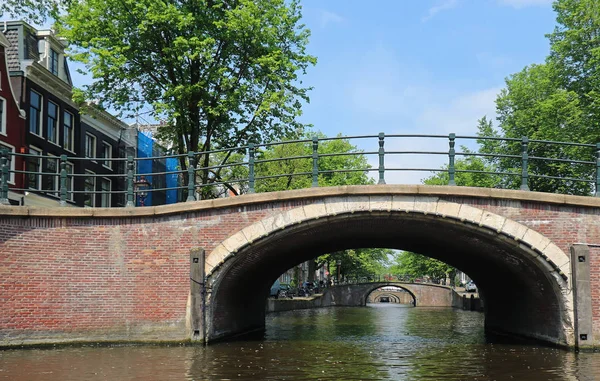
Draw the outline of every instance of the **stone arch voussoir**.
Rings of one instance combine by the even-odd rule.
[[[226,239],[208,254],[206,261],[206,268],[208,276],[226,261],[234,256],[246,246],[269,235],[305,221],[321,219],[342,214],[377,212],[402,213],[415,213],[456,220],[482,228],[488,229],[514,240],[530,248],[559,282],[563,282],[562,287],[570,288],[570,257],[548,238],[520,223],[497,214],[468,205],[442,200],[437,197],[413,195],[348,195],[336,197],[328,197],[303,206],[277,213],[252,224],[244,228]]]

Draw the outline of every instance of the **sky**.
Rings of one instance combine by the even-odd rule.
[[[484,116],[495,120],[495,100],[507,77],[534,63],[542,63],[549,52],[549,43],[545,35],[552,32],[556,24],[551,0],[383,0],[371,1],[345,0],[302,0],[304,22],[312,33],[307,51],[319,59],[303,78],[304,84],[314,87],[301,120],[328,135],[356,135],[383,132],[387,134],[443,134],[474,135],[477,130],[477,120]],[[395,139],[386,143],[386,150],[448,150],[447,140],[435,143],[421,139]],[[386,166],[418,167],[444,164],[448,159],[417,156],[386,159]],[[396,173],[394,182],[418,183],[424,173]],[[377,144],[358,145],[367,150],[374,150]],[[375,165],[376,158],[372,157],[369,161]],[[457,140],[457,147],[466,142]]]

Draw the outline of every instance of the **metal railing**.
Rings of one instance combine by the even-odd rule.
[[[173,190],[186,194],[185,201],[195,201],[206,187],[236,188],[241,193],[254,193],[258,183],[281,178],[306,177],[312,187],[324,186],[320,182],[321,177],[342,173],[374,173],[372,180],[378,184],[387,184],[386,174],[397,172],[447,173],[447,185],[456,186],[457,175],[461,173],[471,173],[511,179],[522,190],[529,190],[531,182],[541,179],[583,185],[583,194],[600,197],[600,144],[587,144],[538,140],[474,136],[411,134],[398,134],[388,135],[381,133],[375,135],[341,136],[255,144],[209,151],[156,157],[86,158],[74,156],[51,156],[14,153],[4,149],[0,151],[0,204],[8,204],[8,191],[41,193],[56,198],[62,206],[73,202],[74,195],[83,193],[93,197],[99,194],[124,194],[127,207],[133,207],[142,194]],[[322,162],[329,158],[359,155],[373,159],[375,166],[368,165],[358,168],[321,168]],[[96,189],[77,188],[74,181],[77,177],[120,179],[125,185],[120,189],[112,189],[107,192]],[[386,166],[386,160],[408,155],[437,157],[446,156],[448,161],[438,162],[430,166]],[[181,164],[177,170],[148,173],[136,172],[137,164],[145,160],[161,160],[168,158],[178,159]],[[114,163],[124,163],[124,170],[105,174],[73,173],[73,163],[78,161],[109,164],[106,168],[115,168]],[[502,162],[506,171],[495,171],[457,168],[457,158],[479,157],[489,162]],[[406,142],[413,139],[427,140],[428,147],[447,140],[447,150],[408,150],[386,149],[386,145]],[[140,176],[161,176],[174,175],[178,177],[177,186],[142,189],[138,185]],[[491,141],[502,145],[503,152],[456,151],[457,140],[469,143]],[[277,163],[303,161],[309,168],[293,173],[265,172],[260,168]],[[345,140],[367,149],[325,154],[320,147],[336,140]],[[32,162],[34,168],[39,168],[43,160],[53,160],[58,163],[56,172],[48,172],[24,169],[13,169],[11,162],[20,159],[25,162]],[[299,154],[277,157],[268,157],[265,153],[278,147],[292,145],[304,147]],[[41,189],[41,176],[54,179],[52,189]],[[21,175],[23,187],[16,187],[10,179]],[[222,170],[230,171],[229,177],[221,175]],[[566,175],[556,172],[556,168],[561,169]],[[213,164],[218,158],[219,164]]]

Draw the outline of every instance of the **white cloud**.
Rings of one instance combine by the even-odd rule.
[[[554,0],[498,0],[498,3],[502,5],[510,6],[517,9],[523,8],[531,6],[542,6],[551,5],[553,1]]]
[[[445,83],[434,78],[432,73],[425,72],[417,63],[413,65],[402,62],[390,51],[381,46],[365,54],[363,60],[358,59],[359,68],[349,74],[352,78],[347,93],[348,109],[356,123],[364,122],[370,130],[364,132],[375,134],[380,131],[384,131],[388,134],[422,134],[447,136],[450,132],[465,136],[474,136],[477,131],[477,120],[484,116],[495,120],[495,100],[501,87],[461,89],[454,83]],[[386,155],[386,168],[436,169],[447,163],[448,138],[385,138],[385,151],[431,151],[444,153],[439,155],[408,154]],[[386,171],[386,181],[390,184],[417,184],[434,173],[429,171]],[[368,139],[359,147],[368,152],[377,152],[377,143],[375,139]],[[477,147],[473,140],[457,139],[456,146],[465,145],[472,149]],[[377,155],[370,155],[369,162],[374,168],[378,168]],[[377,171],[370,174],[377,177]]]
[[[344,21],[345,19],[340,15],[333,12],[322,9],[320,11],[319,9],[320,25],[323,29],[324,28],[331,24],[338,24]]]
[[[430,19],[440,12],[454,8],[458,5],[458,0],[443,0],[436,5],[428,9],[428,15],[422,18],[422,22],[428,21]]]

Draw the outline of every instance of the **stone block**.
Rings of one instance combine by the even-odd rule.
[[[414,211],[415,196],[398,195],[394,195],[392,198],[392,210],[401,211]]]
[[[391,210],[392,208],[392,196],[377,195],[374,195],[370,196],[370,210],[387,211]]]
[[[422,212],[426,214],[435,214],[437,207],[438,198],[436,197],[416,196],[414,203],[414,211]]]
[[[437,202],[436,213],[444,217],[458,217],[461,205],[457,203],[449,202],[440,200]]]
[[[307,219],[314,219],[323,217],[327,215],[327,210],[324,202],[322,201],[316,201],[312,204],[311,204],[303,206],[305,215]]]
[[[514,238],[518,239],[522,239],[526,232],[528,228],[525,226],[512,220],[508,219],[507,219],[504,224],[502,228],[502,232],[507,235]]]
[[[347,197],[333,197],[325,199],[325,205],[328,215],[337,215],[348,211]]]
[[[477,224],[480,224],[483,214],[483,210],[473,207],[469,205],[463,204],[460,209],[458,216],[459,219]]]
[[[263,224],[259,221],[245,228],[241,231],[246,238],[248,243],[251,243],[265,235],[266,235],[266,230]]]
[[[506,220],[506,218],[502,216],[492,213],[485,211],[482,216],[480,221],[480,225],[488,227],[495,230],[495,231],[500,232]]]

